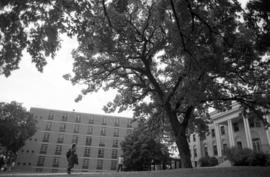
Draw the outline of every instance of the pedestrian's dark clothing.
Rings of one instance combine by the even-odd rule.
[[[120,156],[118,159],[118,169],[117,170],[118,172],[123,170],[123,161],[124,161],[123,157]]]
[[[76,153],[75,149],[71,149],[67,152],[66,157],[67,155],[68,166],[67,171],[70,175],[71,172],[72,167],[73,168],[75,164],[78,164],[78,157]]]

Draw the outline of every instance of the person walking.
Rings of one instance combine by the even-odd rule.
[[[78,157],[76,153],[76,144],[72,144],[71,150],[70,148],[66,154],[67,159],[68,163],[67,172],[69,175],[71,172],[71,170],[74,166],[76,163],[78,166]]]
[[[118,167],[117,172],[124,170],[123,169],[123,164],[124,160],[123,155],[122,155],[118,157]]]

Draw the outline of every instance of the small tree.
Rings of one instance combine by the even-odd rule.
[[[24,144],[26,140],[34,134],[36,130],[34,118],[33,120],[32,114],[29,112],[17,102],[13,101],[14,102],[8,103],[1,102],[0,105],[0,144],[5,147],[6,147],[8,151],[17,152]]]
[[[168,148],[159,141],[159,138],[155,137],[149,130],[145,123],[140,122],[138,127],[131,133],[133,134],[128,135],[125,139],[121,144],[121,147],[123,151],[124,159],[124,164],[126,168],[126,170],[134,170],[138,171],[147,170],[149,169],[152,161],[156,164],[160,164],[165,163],[169,160],[169,155]]]

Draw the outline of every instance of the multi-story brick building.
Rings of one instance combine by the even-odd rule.
[[[65,172],[67,166],[66,153],[73,143],[77,143],[77,152],[79,160],[79,165],[75,166],[74,171],[93,171],[116,170],[118,156],[122,154],[120,143],[133,129],[136,123],[129,118],[75,112],[36,108],[31,108],[30,112],[32,113],[37,123],[37,131],[34,136],[27,140],[25,146],[19,150],[17,159],[16,170],[21,171],[54,172]]]
[[[252,149],[255,151],[270,153],[270,128],[266,129],[261,121],[253,117],[244,116],[241,109],[240,105],[236,103],[233,103],[232,107],[233,108],[225,112],[221,112],[215,111],[210,114],[213,123],[209,125],[209,131],[205,137],[200,137],[198,134],[194,133],[190,135],[189,142],[191,153],[191,160],[194,166],[198,166],[198,160],[202,157],[207,156],[213,156],[218,158],[220,163],[222,162],[226,148],[235,146],[241,148],[247,148]],[[270,122],[270,116],[267,117],[268,122]]]

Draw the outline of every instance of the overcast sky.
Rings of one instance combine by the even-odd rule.
[[[16,101],[20,103],[29,110],[32,107],[37,107],[70,111],[74,110],[80,112],[100,114],[104,114],[103,107],[107,102],[113,100],[116,91],[100,91],[96,93],[89,94],[83,98],[80,102],[76,103],[74,100],[80,92],[81,88],[78,86],[73,86],[70,82],[63,79],[62,75],[72,72],[72,67],[73,59],[70,52],[77,46],[76,40],[64,37],[61,49],[58,51],[54,60],[50,58],[48,59],[48,63],[44,68],[43,73],[38,72],[34,64],[31,63],[31,57],[25,52],[19,66],[20,69],[12,72],[11,76],[7,78],[0,74],[0,102],[7,102]],[[116,115],[128,117],[132,117],[132,111],[127,111],[120,114],[116,112],[111,115]],[[248,0],[242,0],[244,5]]]

